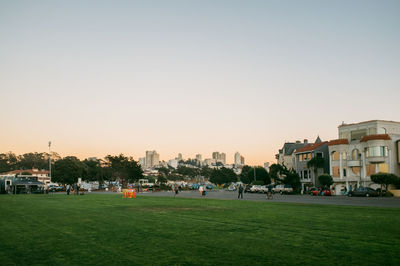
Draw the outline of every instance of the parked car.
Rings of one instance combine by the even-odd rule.
[[[364,196],[368,197],[373,196],[379,196],[379,193],[375,190],[371,188],[367,187],[361,187],[354,190],[355,191],[350,191],[348,194],[349,197],[356,196]]]
[[[293,192],[293,188],[289,185],[277,185],[274,189],[273,187],[273,192],[275,193],[286,194],[291,193]]]
[[[252,185],[247,185],[245,188],[244,192],[246,193],[250,193],[252,191],[250,191],[252,187]]]
[[[266,185],[264,185],[260,187],[260,191],[258,192],[263,193],[267,193],[268,191],[268,186]]]
[[[259,185],[255,185],[251,187],[250,192],[253,193],[260,193],[261,191],[261,186]]]
[[[48,190],[51,192],[55,192],[64,190],[64,187],[63,186],[53,185],[49,185]]]
[[[318,196],[320,193],[319,189],[315,187],[314,187],[309,190],[309,194],[313,196]]]
[[[329,189],[325,189],[321,191],[320,195],[323,196],[332,196],[332,191]]]

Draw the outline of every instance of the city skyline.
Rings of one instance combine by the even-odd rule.
[[[52,149],[62,156],[72,155],[80,158],[101,157],[123,153],[138,160],[146,150],[156,150],[164,161],[181,153],[187,158],[201,153],[204,159],[215,151],[222,151],[227,154],[227,162],[233,163],[233,154],[239,150],[249,165],[262,165],[266,162],[275,162],[275,155],[285,141],[314,140],[319,136],[324,142],[336,138],[339,124],[379,119],[399,121],[398,100],[400,93],[400,16],[400,1],[338,1],[322,3],[311,1],[151,1],[104,1],[100,2],[0,1],[0,101],[1,107],[0,153],[11,151],[17,154],[32,152],[48,152],[47,141],[52,140]]]

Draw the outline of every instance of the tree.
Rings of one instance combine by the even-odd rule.
[[[121,154],[117,156],[106,155],[105,159],[106,163],[111,179],[115,180],[116,179],[121,179],[125,181],[134,182],[143,177],[143,171],[140,165],[131,157],[127,157]]]
[[[82,177],[82,175],[86,169],[86,165],[82,163],[79,159],[73,156],[69,156],[55,162],[54,164],[54,168],[53,172],[52,181],[59,183],[73,185],[71,184],[77,183],[79,177]]]
[[[301,188],[300,176],[299,176],[295,170],[291,169],[292,170],[287,170],[287,168],[285,166],[282,171],[283,180],[282,181],[283,184],[290,185],[293,189],[294,191],[299,192]]]
[[[318,177],[318,179],[319,183],[323,186],[328,187],[332,185],[333,183],[333,181],[332,177],[328,174],[323,174]]]
[[[101,183],[102,183],[104,178],[102,166],[101,168],[100,163],[98,160],[90,160],[86,159],[82,162],[86,165],[86,171],[85,171],[83,176],[84,180],[91,181],[98,181]]]
[[[265,184],[269,184],[271,183],[271,179],[268,172],[267,172],[265,168],[261,167],[252,167],[245,165],[242,169],[242,171],[240,175],[240,181],[246,184],[257,182],[258,183]]]
[[[4,153],[0,154],[0,173],[8,172],[9,171],[16,170],[17,168],[17,157],[14,153],[10,152],[6,153]]]
[[[247,165],[246,165],[244,166],[243,166],[242,170],[239,176],[240,177],[240,181],[245,184],[250,184],[254,179],[254,174],[252,177],[253,168]]]
[[[165,184],[167,181],[167,179],[163,176],[159,176],[158,178],[158,182],[161,184]]]
[[[398,178],[395,174],[387,173],[377,173],[372,175],[371,174],[371,179],[373,182],[381,185],[381,192],[379,193],[382,193],[382,188],[383,184],[385,186],[385,190],[388,191],[388,187],[390,184],[394,184],[398,182],[399,176]]]
[[[224,184],[232,182],[237,182],[237,176],[233,171],[232,169],[228,169],[223,167],[224,168],[218,169],[214,169],[211,174],[210,178],[210,182],[214,183],[215,184]]]
[[[318,173],[318,169],[323,168],[324,166],[324,158],[320,157],[313,157],[312,159],[307,162],[307,168],[312,168],[314,173],[314,177],[317,177]]]

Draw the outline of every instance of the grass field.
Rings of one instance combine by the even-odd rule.
[[[66,265],[89,264],[93,265],[116,264],[142,265],[147,264],[157,265],[186,264],[210,265],[231,264],[239,265],[264,264],[323,264],[400,265],[400,209],[361,207],[292,204],[282,203],[196,199],[148,197],[139,197],[135,199],[123,199],[121,195],[99,195],[70,196],[62,195],[0,195],[0,265],[14,264],[23,265],[43,264],[54,265]]]

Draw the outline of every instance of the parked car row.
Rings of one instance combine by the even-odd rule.
[[[379,196],[379,192],[371,188],[367,187],[361,187],[347,193],[349,197],[356,196],[363,196],[367,197],[374,196],[374,197]]]
[[[248,193],[267,193],[270,185],[248,185],[247,187],[246,185],[245,192]],[[273,186],[272,191],[273,193],[288,194],[293,192],[293,188],[289,185],[278,185],[274,187]]]

